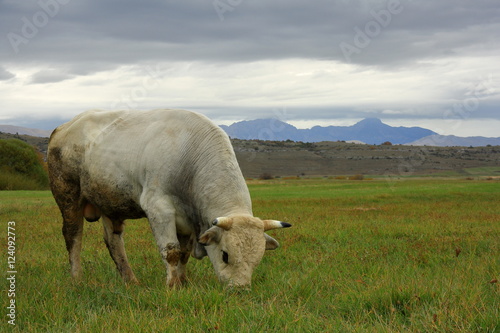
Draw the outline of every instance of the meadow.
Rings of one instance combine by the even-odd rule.
[[[2,269],[1,316],[0,331],[29,332],[391,332],[500,332],[500,180],[428,179],[406,179],[387,182],[383,179],[357,181],[324,179],[249,181],[256,216],[283,220],[293,224],[293,228],[271,231],[271,235],[282,245],[275,251],[268,251],[254,273],[252,289],[248,291],[226,290],[217,280],[208,257],[200,261],[192,258],[188,264],[189,283],[182,289],[170,290],[165,287],[165,271],[146,220],[128,221],[124,237],[131,265],[140,281],[140,285],[125,285],[120,278],[102,240],[102,227],[99,222],[85,224],[82,258],[85,277],[81,282],[72,282],[61,230],[60,214],[49,191],[0,191],[0,216],[3,244],[7,242],[8,221],[15,221],[16,315],[15,326],[8,324],[7,246],[3,246],[0,261]]]

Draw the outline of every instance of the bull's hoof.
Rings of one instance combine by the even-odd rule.
[[[77,282],[82,280],[83,275],[82,272],[81,268],[79,267],[76,268],[72,267],[70,273],[73,280]]]
[[[249,292],[252,290],[250,284],[244,285],[233,284],[229,284],[225,286],[225,290],[232,293],[244,293]]]
[[[125,280],[125,283],[128,285],[140,285],[140,282],[134,277],[133,279]]]
[[[170,288],[175,289],[180,288],[187,283],[187,279],[184,277],[172,277],[171,279],[167,281],[167,286]]]
[[[139,282],[135,276],[135,275],[131,269],[127,269],[123,272],[121,272],[122,278],[126,284],[133,284],[138,285],[139,283]]]

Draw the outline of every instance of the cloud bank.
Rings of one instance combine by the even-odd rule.
[[[412,122],[416,125],[440,127],[446,132],[453,127],[457,135],[479,135],[500,136],[500,132],[487,128],[490,124],[500,125],[500,80],[497,73],[500,66],[500,2],[493,0],[468,1],[464,0],[346,0],[305,2],[296,0],[264,1],[227,0],[179,2],[175,1],[124,1],[116,2],[61,0],[41,0],[27,3],[5,0],[0,2],[0,35],[3,39],[0,48],[0,121],[21,125],[20,121],[44,122],[49,126],[90,108],[134,108],[181,107],[202,112],[220,123],[264,117],[279,117],[286,121],[339,124],[348,120],[353,122],[365,117],[378,117],[386,121]]]

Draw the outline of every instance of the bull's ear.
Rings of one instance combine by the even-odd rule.
[[[264,234],[264,235],[266,239],[266,245],[265,249],[268,250],[273,250],[279,247],[279,243],[273,238],[270,236],[266,234]]]
[[[216,226],[213,226],[200,236],[198,242],[202,245],[206,246],[214,244],[219,243],[221,238],[222,229]]]

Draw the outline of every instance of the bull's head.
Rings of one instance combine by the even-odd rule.
[[[200,236],[199,243],[206,246],[207,253],[220,280],[227,283],[232,287],[242,287],[251,285],[251,279],[254,268],[259,264],[264,254],[265,250],[275,250],[279,245],[277,241],[265,233],[265,231],[280,228],[290,227],[291,225],[287,223],[273,220],[262,220],[256,217],[246,215],[240,216],[220,217],[213,221],[213,226]]]

